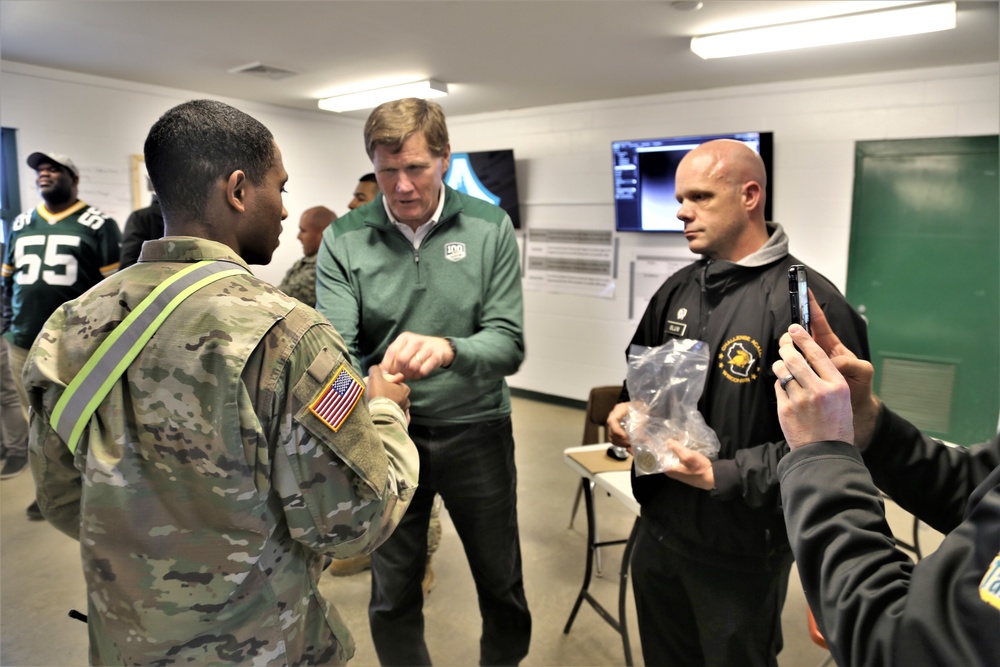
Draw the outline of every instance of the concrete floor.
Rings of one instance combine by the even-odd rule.
[[[621,639],[587,604],[581,609],[569,636],[562,631],[583,578],[585,554],[585,521],[582,507],[573,529],[567,526],[579,478],[562,461],[562,449],[580,444],[584,411],[515,397],[513,417],[517,450],[519,510],[526,591],[534,622],[531,649],[523,665],[624,665]],[[70,608],[87,610],[77,545],[44,522],[28,522],[23,511],[34,497],[30,473],[0,483],[0,666],[41,666],[82,665],[87,664],[87,635],[85,625],[66,616]],[[442,543],[433,563],[438,582],[425,603],[426,635],[432,659],[439,665],[473,665],[478,663],[479,615],[473,583],[460,543],[444,510]],[[370,589],[370,575],[368,571],[349,577],[324,576],[320,589],[335,603],[354,634],[358,646],[352,665],[378,665],[367,624],[366,610]],[[780,667],[814,667],[829,655],[808,639],[804,598],[794,569],[783,616],[785,647],[779,658]],[[606,496],[596,499],[601,539],[626,538],[634,517],[615,500]],[[604,549],[603,577],[595,579],[590,591],[610,609],[616,609],[621,547]],[[897,508],[890,509],[890,522],[903,538],[909,540],[910,519]],[[630,593],[628,623],[636,665],[642,664]],[[941,537],[924,527],[921,534],[922,544],[937,544]]]

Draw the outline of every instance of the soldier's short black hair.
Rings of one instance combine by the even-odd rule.
[[[377,183],[376,177],[374,173],[366,173],[360,177],[359,182],[372,182]]]
[[[205,215],[210,190],[219,178],[226,179],[236,170],[242,170],[253,184],[260,184],[273,165],[275,154],[273,136],[263,124],[245,113],[229,105],[214,100],[192,100],[170,109],[152,126],[144,144],[145,164],[167,220],[176,217],[195,219]]]

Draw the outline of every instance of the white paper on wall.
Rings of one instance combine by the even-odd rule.
[[[525,252],[524,289],[557,293],[567,293],[592,296],[610,299],[614,297],[615,286],[614,263],[614,233],[610,231],[596,231],[565,229],[541,229],[529,228],[527,232]]]
[[[132,197],[128,167],[94,163],[81,160],[77,164],[80,171],[80,179],[78,197],[116,220],[120,228],[124,228],[125,222],[132,210]]]
[[[636,320],[641,317],[655,293],[671,275],[694,261],[694,256],[662,255],[644,254],[635,257],[630,266],[631,280],[631,292],[629,316],[630,320]]]

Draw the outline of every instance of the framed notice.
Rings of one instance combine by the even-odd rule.
[[[524,287],[529,290],[576,294],[610,299],[614,297],[615,283],[615,237],[611,230],[549,229],[528,228],[525,249]]]

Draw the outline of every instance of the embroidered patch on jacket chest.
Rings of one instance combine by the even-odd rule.
[[[749,336],[745,335],[737,335],[724,342],[717,358],[717,363],[724,377],[733,383],[742,384],[756,380],[759,374],[759,368],[762,351],[760,344]]]
[[[466,245],[461,242],[451,242],[446,244],[444,249],[445,253],[445,258],[450,261],[457,262],[465,258],[466,256]]]
[[[980,597],[987,603],[1000,610],[1000,555],[999,553],[987,569],[986,573],[979,587]]]

